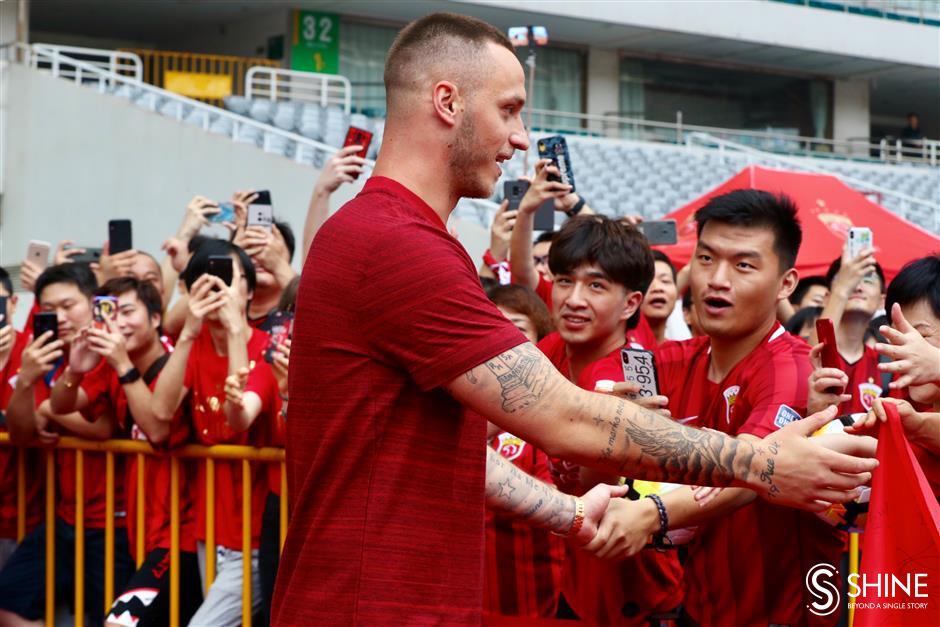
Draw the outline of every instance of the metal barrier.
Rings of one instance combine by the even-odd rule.
[[[341,106],[347,114],[351,112],[351,88],[349,80],[344,76],[289,70],[271,67],[256,66],[250,68],[245,77],[246,90],[245,95],[249,98],[269,99],[273,101],[284,100],[315,103],[323,107],[334,105]]]
[[[260,122],[249,117],[236,114],[219,107],[204,103],[137,80],[107,71],[98,67],[65,55],[59,50],[33,46],[28,51],[26,63],[32,67],[51,71],[54,76],[71,80],[79,84],[95,86],[104,94],[113,89],[128,88],[148,99],[150,103],[143,105],[156,112],[158,104],[178,103],[171,117],[181,121],[188,115],[197,113],[201,116],[198,125],[207,130],[218,122],[231,125],[222,132],[233,139],[237,139],[250,128],[260,135],[265,149],[277,138],[296,145],[293,157],[297,162],[303,162],[304,150],[323,161],[338,150],[336,147]],[[367,166],[373,167],[375,162],[367,160]]]
[[[45,55],[30,55],[30,65],[44,69],[52,69],[54,74],[67,78],[76,78],[75,73],[81,71],[73,66],[57,67],[57,62],[66,54],[70,58],[82,61],[107,72],[129,78],[138,83],[143,79],[143,63],[141,57],[130,52],[71,46],[65,46],[43,43],[34,43],[26,50],[33,51],[43,51],[49,53]]]
[[[283,448],[224,445],[210,446],[186,445],[168,452],[157,452],[146,442],[134,440],[91,441],[73,437],[61,437],[55,447],[33,445],[44,450],[46,479],[45,494],[46,549],[45,590],[45,625],[53,627],[55,615],[55,451],[59,449],[75,450],[76,501],[75,506],[75,584],[74,593],[75,627],[82,627],[84,622],[84,563],[85,549],[84,526],[84,456],[86,452],[103,453],[106,457],[106,505],[104,572],[104,606],[106,613],[114,601],[114,521],[115,455],[137,456],[137,464],[136,553],[138,569],[143,561],[145,542],[145,485],[146,458],[157,455],[170,458],[170,627],[179,627],[180,510],[180,459],[201,459],[206,465],[206,591],[215,578],[215,460],[241,460],[243,489],[242,520],[243,584],[242,625],[250,627],[252,619],[251,554],[251,463],[278,463],[281,468],[280,527],[279,531],[280,547],[284,544],[287,528],[287,491],[285,457]],[[17,448],[17,534],[20,541],[25,535],[25,469],[23,449]],[[8,433],[0,433],[0,446],[12,447]]]
[[[224,76],[230,80],[231,94],[241,95],[245,93],[245,77],[249,67],[260,66],[276,68],[280,66],[280,61],[257,57],[248,57],[143,49],[124,49],[123,52],[132,53],[143,61],[143,79],[145,83],[167,88],[167,75],[172,72],[185,73],[207,76]],[[196,97],[200,101],[218,105],[222,103],[222,98]]]
[[[834,157],[873,162],[898,162],[927,163],[936,167],[940,150],[940,140],[932,139],[917,140],[916,144],[869,137],[852,138],[840,141],[768,131],[755,131],[684,124],[681,111],[677,112],[676,122],[662,122],[636,118],[623,117],[615,114],[586,114],[540,109],[532,109],[533,117],[530,132],[561,132],[570,134],[682,144],[687,134],[693,132],[704,133],[760,150],[784,155]]]

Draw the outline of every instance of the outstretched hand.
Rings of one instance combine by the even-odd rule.
[[[876,351],[892,360],[892,362],[878,364],[879,371],[893,373],[897,378],[889,384],[891,389],[901,389],[911,386],[940,382],[940,349],[933,346],[912,326],[902,313],[900,305],[895,302],[891,312],[893,327],[883,326],[879,329],[890,344],[879,343],[874,346]]]
[[[576,545],[581,546],[585,545],[592,541],[597,533],[600,524],[611,502],[625,495],[628,490],[627,486],[616,486],[602,483],[595,486],[581,497],[584,503],[584,521],[581,528],[572,540]]]

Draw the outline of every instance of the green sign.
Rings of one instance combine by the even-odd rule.
[[[294,10],[292,14],[291,53],[291,69],[331,74],[339,74],[339,33],[340,27],[339,16],[334,14],[299,10]]]

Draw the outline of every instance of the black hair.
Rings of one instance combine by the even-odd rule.
[[[647,240],[636,227],[601,215],[583,215],[567,220],[553,240],[549,255],[549,268],[554,276],[571,272],[585,264],[597,264],[612,282],[623,285],[626,290],[646,293],[654,276],[654,261]],[[639,323],[640,313],[639,307],[627,322],[627,328],[632,328]]]
[[[809,276],[800,279],[794,291],[789,298],[789,302],[794,305],[798,305],[811,287],[818,286],[826,287],[828,291],[830,281],[825,280],[827,278],[820,276]]]
[[[487,296],[489,296],[493,288],[498,287],[500,284],[498,280],[494,278],[490,277],[486,277],[480,276],[479,279],[482,287]]]
[[[693,303],[692,288],[688,288],[682,296],[682,308],[685,310],[689,310],[693,307]]]
[[[886,310],[889,317],[894,303],[904,306],[917,303],[923,300],[927,302],[936,318],[940,319],[940,254],[935,254],[912,261],[905,265],[892,281],[887,290],[886,297]]]
[[[13,296],[13,286],[11,278],[8,272],[4,268],[0,267],[0,284],[4,289],[9,296]],[[5,312],[0,312],[4,315],[6,315]]]
[[[533,243],[534,245],[540,243],[549,242],[549,243],[553,242],[557,232],[555,231],[543,231],[536,237]]]
[[[831,288],[832,282],[841,268],[841,258],[837,258],[831,264],[825,276],[826,286]],[[876,261],[874,268],[874,270],[880,280],[881,292],[884,295],[886,287],[886,280],[884,272],[880,265]]]
[[[774,250],[780,261],[781,270],[787,270],[794,267],[802,239],[802,231],[795,203],[785,194],[775,195],[769,192],[755,189],[740,189],[712,198],[696,212],[697,232],[699,239],[706,224],[710,221],[753,228],[765,227],[771,229],[774,235]]]
[[[141,281],[130,275],[109,280],[97,290],[96,294],[100,296],[118,296],[130,292],[135,292],[137,297],[146,308],[149,315],[156,314],[162,316],[162,300],[159,293],[152,283]]]
[[[253,292],[256,284],[256,275],[254,266],[250,258],[242,248],[228,241],[214,238],[207,238],[193,253],[187,265],[180,275],[189,291],[197,279],[208,272],[209,256],[235,256],[241,264],[243,276],[246,278],[249,292]]]
[[[797,311],[787,322],[784,326],[787,332],[794,336],[799,337],[802,329],[806,324],[814,323],[820,316],[823,310],[822,307],[811,307],[805,307]]]
[[[663,252],[659,250],[655,249],[651,249],[653,257],[654,263],[658,261],[666,263],[670,267],[674,283],[677,279],[677,272],[675,266],[669,257]],[[654,272],[655,275],[655,269]]]
[[[275,221],[274,224],[282,236],[289,254],[289,261],[292,262],[295,251],[296,239],[293,231],[289,224],[286,222]]]
[[[97,280],[89,264],[85,263],[64,263],[49,267],[40,274],[35,283],[34,294],[37,303],[41,302],[41,297],[43,290],[53,284],[62,283],[75,285],[84,296],[91,298],[97,288]]]

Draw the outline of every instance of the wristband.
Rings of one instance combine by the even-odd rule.
[[[569,210],[564,213],[570,218],[578,215],[586,203],[583,197],[579,197],[578,202]]]
[[[575,497],[575,515],[571,526],[566,533],[551,532],[555,535],[563,537],[571,537],[576,535],[580,530],[583,525],[585,516],[585,509],[584,502],[580,497]]]
[[[668,515],[665,507],[660,497],[655,494],[650,494],[645,497],[652,500],[656,506],[659,514],[660,530],[658,534],[654,535],[653,542],[654,546],[659,547],[663,547],[671,545],[671,541],[669,541],[667,534],[669,526]]]
[[[490,249],[487,249],[483,255],[483,261],[486,265],[492,269],[500,264],[501,262],[495,259],[495,258],[492,254]]]
[[[62,376],[63,383],[67,389],[71,389],[75,387],[79,382],[83,380],[84,374],[82,373],[76,373],[69,368],[65,372],[63,378]],[[72,380],[73,376],[76,379]]]
[[[141,377],[140,372],[136,368],[132,366],[129,370],[122,375],[118,377],[118,380],[121,385],[129,384],[137,381]]]

